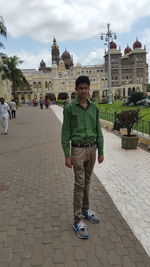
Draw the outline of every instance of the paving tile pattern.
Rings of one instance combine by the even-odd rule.
[[[0,182],[2,190],[0,190],[0,267],[64,267],[110,267],[150,267],[150,260],[147,254],[115,206],[113,202],[103,186],[94,174],[92,177],[91,190],[91,207],[102,217],[102,221],[98,226],[87,222],[90,235],[89,240],[80,240],[72,230],[73,211],[72,208],[73,184],[73,172],[64,166],[64,158],[60,143],[60,139],[61,123],[59,122],[51,109],[45,110],[41,110],[37,107],[21,107],[18,112],[16,120],[10,121],[9,133],[7,137],[0,133]]]

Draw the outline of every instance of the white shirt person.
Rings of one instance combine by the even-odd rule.
[[[8,133],[8,121],[9,117],[11,119],[10,107],[9,106],[6,102],[5,104],[5,100],[4,98],[0,98],[0,124],[4,129],[4,134],[7,135]]]

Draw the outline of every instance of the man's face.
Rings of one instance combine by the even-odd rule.
[[[1,104],[4,104],[4,98],[1,98],[0,100]]]
[[[85,99],[86,98],[87,99],[89,95],[89,91],[90,87],[85,83],[80,83],[82,84],[78,84],[80,85],[76,87],[75,90],[77,91],[78,95],[78,97],[82,99],[82,98]]]

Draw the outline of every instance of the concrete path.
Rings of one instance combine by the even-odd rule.
[[[102,218],[102,222],[98,225],[94,225],[88,222],[88,230],[90,234],[89,240],[80,240],[72,230],[72,222],[73,214],[72,207],[73,185],[73,172],[64,166],[64,157],[60,143],[60,138],[61,124],[51,109],[45,110],[41,110],[37,107],[23,107],[19,109],[16,119],[10,121],[8,137],[0,133],[0,267],[29,267],[33,266],[48,267],[138,267],[150,267],[150,259],[145,250],[132,231],[114,204],[111,198],[100,181],[93,173],[91,188],[91,208],[95,210]],[[101,165],[103,176],[105,167]],[[110,161],[109,166],[110,173],[112,165]]]

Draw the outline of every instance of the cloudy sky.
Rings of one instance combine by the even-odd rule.
[[[5,45],[5,50],[0,50],[5,53],[6,53],[10,56],[15,55],[19,56],[25,62],[19,67],[24,68],[33,68],[38,69],[40,61],[43,59],[49,67],[51,64],[51,46],[53,37],[55,37],[59,46],[61,54],[66,49],[73,55],[74,63],[80,62],[82,64],[98,64],[103,62],[103,57],[106,46],[100,39],[101,32],[105,33],[107,29],[107,23],[110,23],[111,30],[117,34],[117,46],[121,48],[122,54],[127,44],[127,42],[132,49],[133,44],[137,37],[142,43],[142,47],[146,46],[147,52],[150,52],[150,4],[149,0],[123,0],[103,0],[99,1],[83,0],[12,0],[0,0],[0,14],[3,18],[8,32],[8,36],[6,40],[2,37],[0,37],[0,41]],[[147,58],[150,65],[150,56],[148,53]]]

